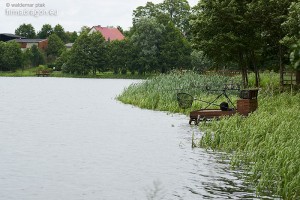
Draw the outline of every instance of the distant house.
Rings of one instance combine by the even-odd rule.
[[[10,41],[15,41],[21,45],[21,49],[24,50],[30,48],[34,45],[36,45],[39,49],[43,50],[47,50],[46,49],[48,45],[48,40],[46,39],[15,39]]]
[[[6,33],[0,33],[0,41],[6,42],[14,39],[25,39],[25,37],[19,36],[14,34]]]
[[[125,38],[123,34],[116,28],[112,27],[103,27],[99,25],[97,26],[93,26],[90,31],[89,34],[94,33],[92,32],[97,32],[97,31],[101,33],[104,37],[106,41],[121,40],[123,40]]]

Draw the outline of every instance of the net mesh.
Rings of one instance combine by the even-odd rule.
[[[191,108],[192,104],[194,100],[194,97],[189,94],[185,93],[177,93],[177,99],[179,107],[184,109]]]

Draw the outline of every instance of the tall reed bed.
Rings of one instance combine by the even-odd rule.
[[[277,195],[285,199],[300,199],[300,94],[292,95],[286,93],[270,97],[268,96],[260,97],[259,104],[259,109],[248,117],[236,116],[222,120],[218,122],[213,122],[201,127],[206,132],[197,146],[230,152],[233,152],[232,165],[244,168],[248,172],[247,177],[250,182],[255,186],[260,194],[269,194]]]
[[[166,75],[160,75],[137,84],[134,84],[125,89],[123,93],[117,98],[124,103],[131,104],[138,106],[142,108],[165,111],[187,113],[192,110],[203,108],[207,105],[198,101],[194,101],[192,108],[184,110],[178,107],[178,103],[176,99],[176,94],[180,92],[184,92],[190,94],[194,97],[198,99],[209,101],[213,100],[218,92],[213,93],[206,90],[206,86],[210,86],[212,90],[213,89],[222,89],[226,83],[240,84],[240,78],[236,77],[227,77],[215,75],[213,76],[206,76],[197,74],[192,72],[182,74],[180,73],[173,73]]]

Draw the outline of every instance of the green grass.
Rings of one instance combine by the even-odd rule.
[[[129,73],[125,74],[115,74],[112,72],[107,72],[99,73],[99,72],[95,75],[91,74],[85,75],[76,75],[72,74],[64,73],[61,71],[55,71],[51,72],[50,77],[54,77],[73,78],[88,78],[117,79],[144,79],[155,76],[155,74],[147,74],[143,75],[133,74],[133,75]],[[44,66],[39,66],[41,67],[36,67],[22,70],[18,70],[14,72],[1,72],[0,70],[0,77],[35,77],[36,75],[36,71],[41,68],[46,69]]]
[[[279,74],[270,72],[261,74],[261,88],[259,94],[259,107],[257,111],[253,113],[248,117],[244,117],[237,115],[217,121],[199,125],[204,134],[200,141],[193,141],[193,145],[198,147],[228,152],[231,159],[232,166],[244,169],[246,180],[256,188],[259,195],[279,196],[285,199],[300,199],[300,114],[300,94],[292,95],[287,93],[279,94]],[[178,112],[187,114],[192,110],[203,108],[207,104],[198,102],[194,102],[192,108],[184,110],[179,108],[176,98],[176,93],[180,91],[187,92],[198,98],[208,101],[212,100],[217,94],[206,93],[205,85],[210,85],[220,89],[224,83],[239,83],[241,77],[203,76],[193,73],[179,74],[174,73],[167,75],[161,75],[137,84],[131,85],[117,98],[123,102],[144,108],[172,112]],[[250,87],[254,87],[254,75],[250,73],[249,78]],[[234,94],[230,94],[234,102],[237,98]]]
[[[237,115],[220,121],[201,125],[201,129],[206,132],[198,144],[199,147],[208,148],[215,150],[233,153],[232,165],[244,168],[247,172],[247,178],[257,189],[260,194],[278,195],[286,199],[300,199],[300,193],[300,139],[300,94],[292,95],[286,93],[276,95],[272,97],[268,96],[260,96],[259,101],[259,109],[248,117],[246,118]]]
[[[268,72],[260,73],[260,82],[261,94],[273,95],[279,92],[280,88],[280,77],[279,73],[277,73],[270,71],[272,72]],[[248,76],[249,80],[249,85],[250,87],[254,87],[255,83],[255,77],[254,73],[250,73]]]
[[[14,72],[1,72],[0,70],[0,77],[29,77],[36,76],[36,72],[37,68],[29,68],[31,69],[22,70],[18,70]]]
[[[173,73],[166,75],[160,75],[152,78],[140,83],[132,85],[125,89],[123,93],[117,98],[124,103],[135,105],[144,108],[148,109],[183,113],[187,113],[192,110],[202,108],[206,106],[206,103],[202,103],[198,101],[194,101],[192,108],[184,110],[178,107],[178,103],[176,98],[176,94],[180,92],[185,92],[191,94],[194,98],[210,101],[214,99],[217,95],[206,91],[206,85],[211,86],[212,89],[219,89],[224,87],[224,83],[240,83],[239,78],[235,77],[211,76],[205,76],[190,72],[183,74],[177,73]],[[220,99],[219,103],[225,100],[224,98]]]
[[[144,79],[155,76],[153,75],[155,74],[144,74],[146,75],[133,74],[133,75],[129,73],[125,74],[115,74],[112,72],[107,72],[99,73],[99,72],[95,75],[91,74],[87,75],[78,75],[63,73],[60,71],[54,71],[51,75],[51,77],[57,77],[74,78],[93,78],[110,79]]]

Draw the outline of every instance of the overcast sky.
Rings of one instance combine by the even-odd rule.
[[[31,23],[34,27],[36,31],[40,30],[43,24],[50,24],[54,26],[59,23],[64,27],[66,31],[79,31],[83,25],[91,27],[95,25],[110,26],[115,26],[119,25],[125,29],[127,29],[132,26],[132,11],[139,6],[144,6],[148,0],[27,0],[0,0],[0,33],[14,33],[15,29],[24,23]],[[188,0],[191,7],[197,4],[198,0]],[[152,0],[153,3],[160,3],[164,0]],[[31,15],[40,15],[41,12],[41,16],[28,16]],[[15,16],[20,15],[22,16]]]

